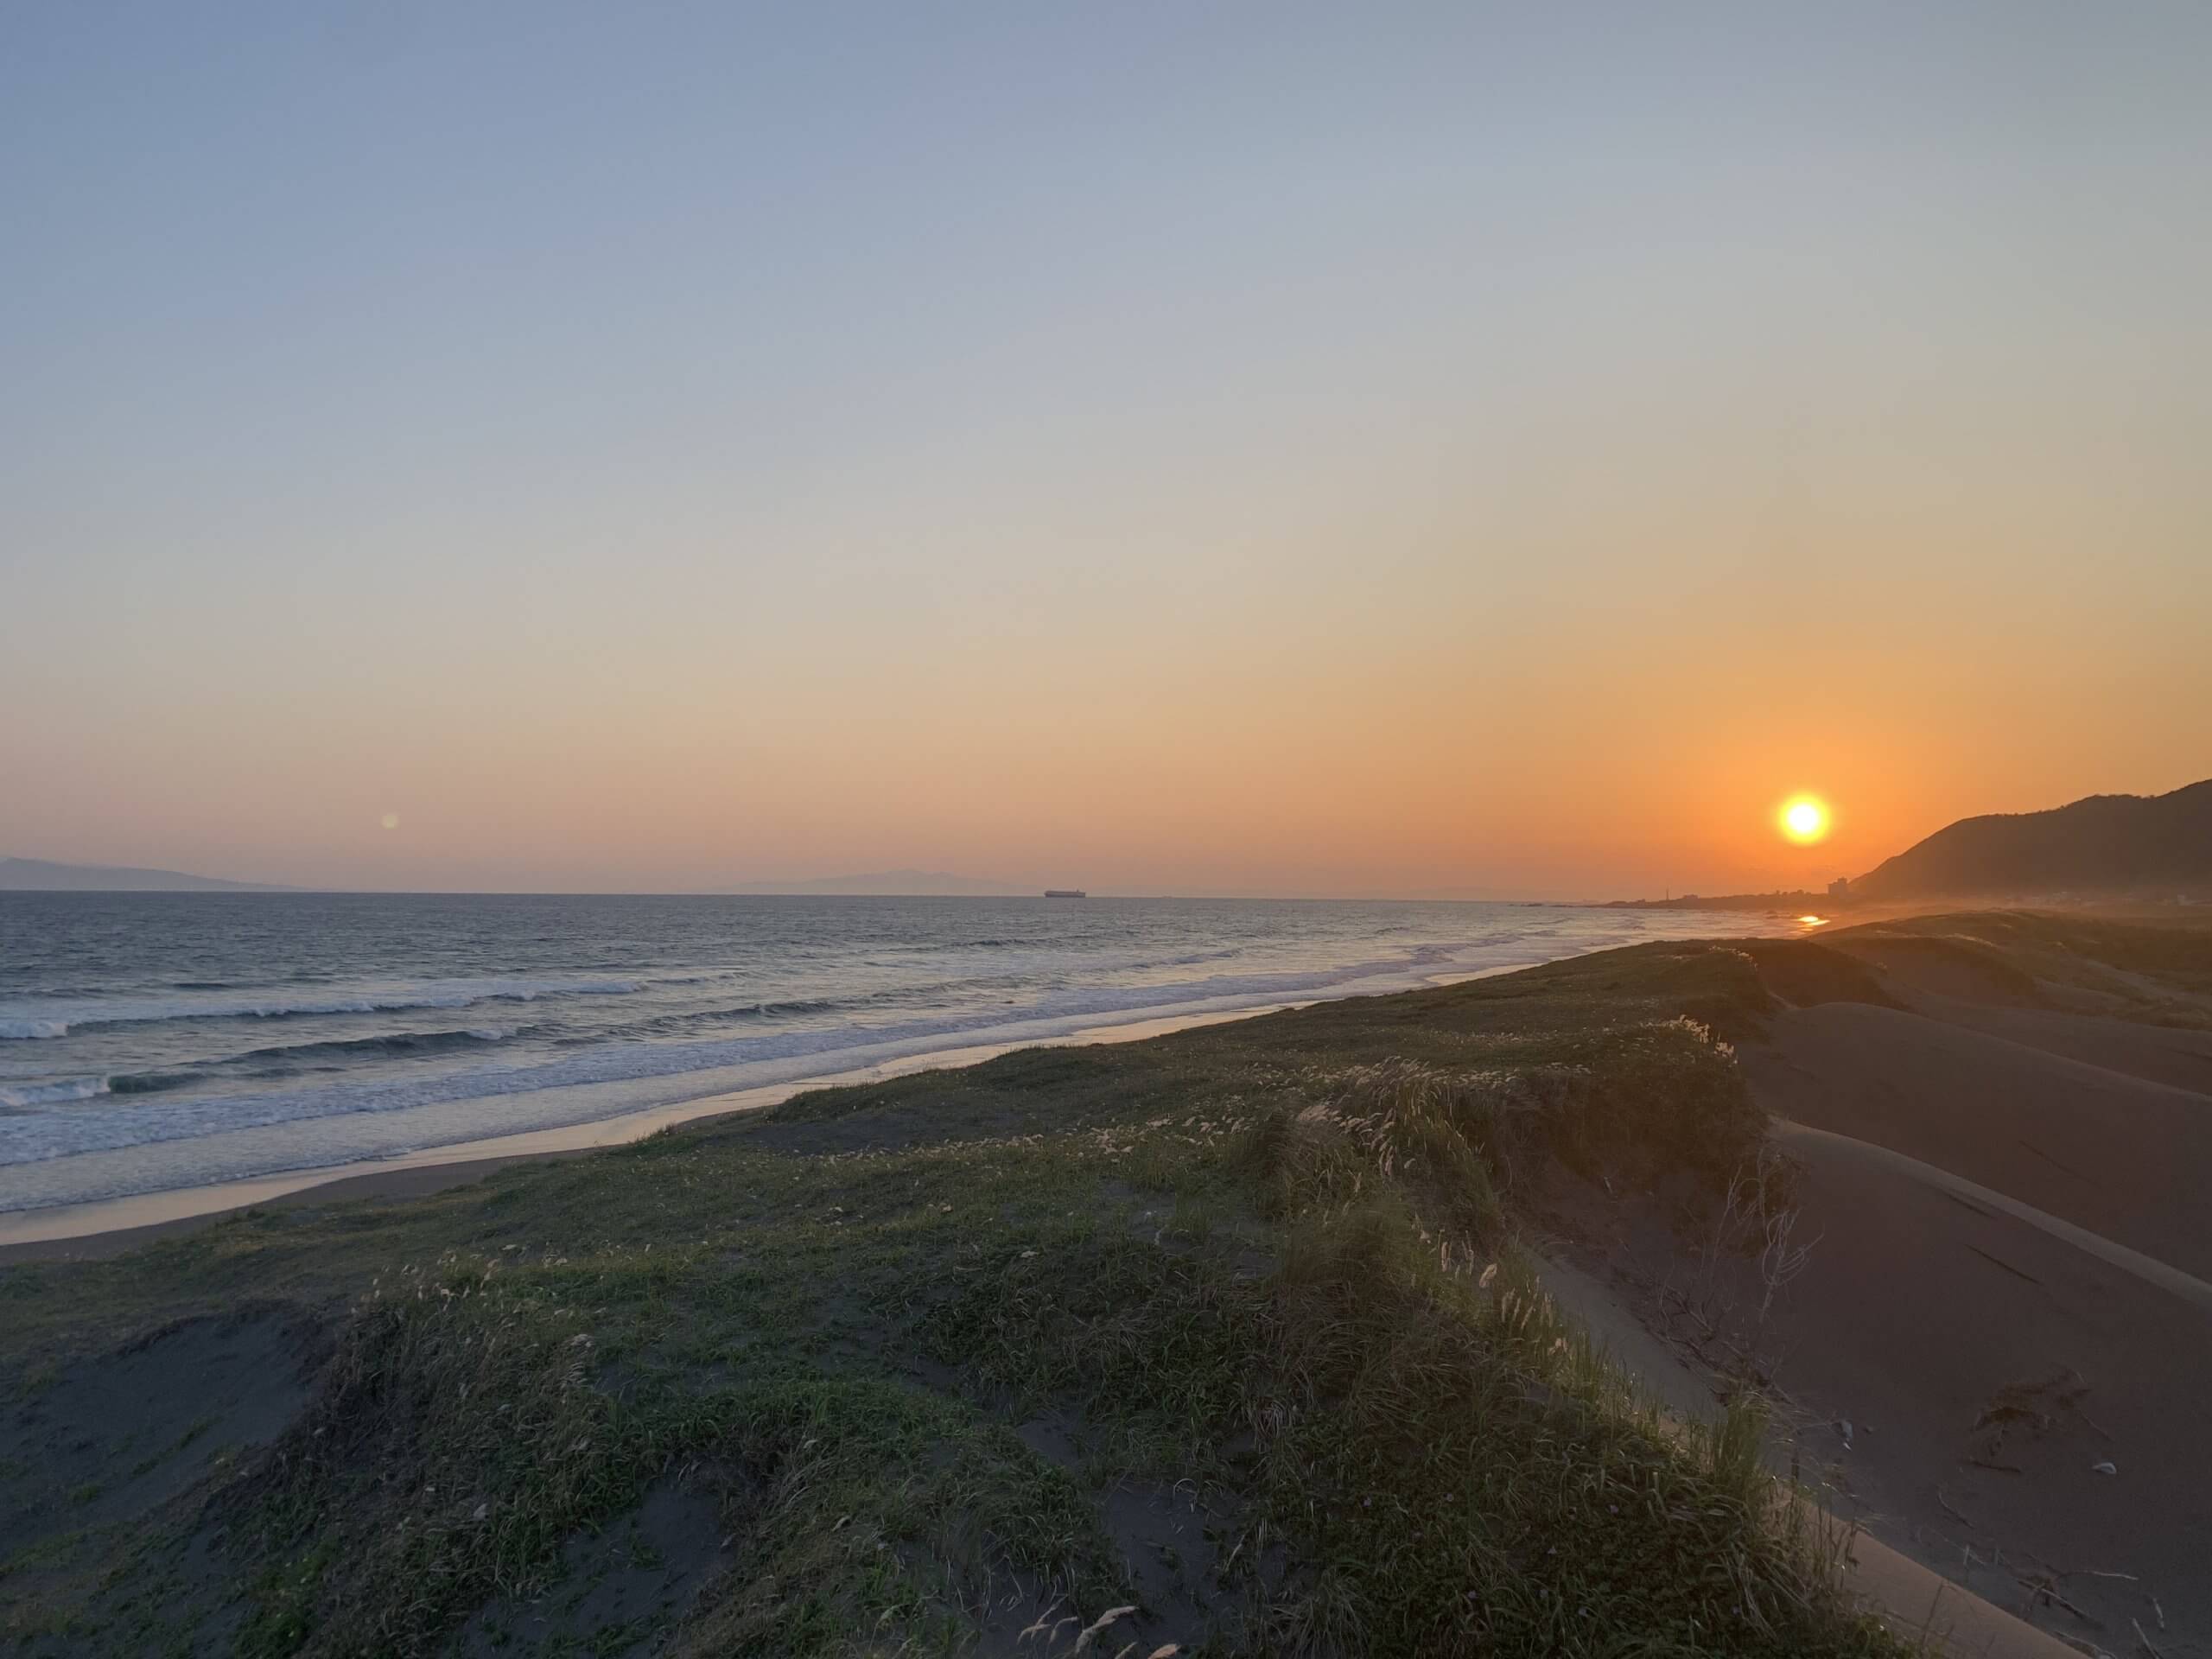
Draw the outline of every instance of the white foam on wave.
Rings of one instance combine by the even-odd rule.
[[[74,1027],[204,1019],[260,1018],[463,1007],[493,1001],[533,1001],[543,997],[625,995],[639,992],[644,982],[632,978],[569,977],[428,980],[320,990],[289,991],[279,988],[231,994],[200,994],[160,998],[120,998],[10,1004],[0,1016],[0,1040],[63,1037]]]
[[[110,1093],[105,1077],[75,1077],[43,1082],[0,1086],[0,1109],[19,1110],[45,1105],[86,1099]]]

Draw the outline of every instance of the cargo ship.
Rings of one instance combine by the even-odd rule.
[[[1087,897],[1086,892],[1079,889],[1046,889],[1042,895],[1048,899],[1083,899]]]

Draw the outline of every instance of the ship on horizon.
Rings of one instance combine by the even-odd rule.
[[[1084,899],[1087,897],[1087,892],[1080,889],[1046,889],[1042,895],[1047,899]]]

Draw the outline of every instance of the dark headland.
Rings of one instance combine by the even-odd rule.
[[[269,884],[239,881],[156,868],[76,864],[16,857],[0,858],[0,891],[145,892],[163,891],[192,892],[280,892],[295,890]]]
[[[2158,797],[2092,796],[2050,810],[2013,815],[1987,815],[1961,820],[1928,837],[1850,883],[1853,893],[1874,901],[1919,900],[1936,896],[2057,895],[2168,899],[2178,896],[2212,901],[2212,779]]]

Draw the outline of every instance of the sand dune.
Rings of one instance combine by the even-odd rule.
[[[1817,997],[1878,994],[1796,970],[1786,989],[1807,1006],[1783,1007],[1739,1052],[1756,1098],[1777,1116],[1777,1141],[1795,1167],[1802,1266],[1762,1313],[1766,1286],[1757,1260],[1688,1253],[1662,1217],[1605,1223],[1600,1206],[1561,1206],[1582,1260],[1680,1354],[1762,1383],[1778,1405],[1773,1455],[1889,1546],[2087,1652],[2212,1656],[2212,1033],[2084,1012],[2070,987],[2039,982],[2002,959],[1844,935],[1834,943],[1877,969],[1878,992],[1899,1006]]]
[[[2212,1071],[2212,1036],[2034,1007],[1986,982],[1935,985],[1900,972],[1888,982],[1910,1010],[1836,1002],[1783,1012],[1743,1058],[1758,1097],[1783,1120],[1780,1140],[1801,1169],[1799,1237],[1819,1240],[1763,1336],[1780,1389],[1802,1410],[1794,1453],[1860,1510],[1877,1535],[2056,1633],[2112,1653],[2212,1654],[2212,1098],[2183,1084]]]
[[[1787,1150],[1798,1167],[1837,1161],[1873,1166],[1891,1177],[1901,1177],[1930,1189],[1974,1212],[1993,1219],[2000,1216],[2020,1222],[2168,1294],[2212,1316],[2212,1283],[2118,1243],[2107,1237],[1940,1168],[1886,1147],[1799,1123],[1777,1122],[1773,1132],[1777,1143]]]
[[[1853,932],[1835,937],[1832,948],[1878,969],[1885,991],[1905,1007],[1937,1021],[1966,1027],[2134,1077],[2200,1092],[2212,1091],[2212,1029],[2144,1023],[2088,1006],[2117,1001],[2075,988],[2041,988],[2003,962],[1930,947],[1930,940]],[[2113,982],[2124,985],[2138,976],[2107,969]],[[2167,1001],[2174,995],[2171,984],[2152,988]]]
[[[2212,1093],[2212,1032],[2139,1024],[2107,1015],[2005,1007],[1929,995],[1914,995],[1909,1006],[1927,1017],[2128,1077],[2198,1093]]]
[[[2022,1580],[2057,1573],[2056,1590],[2104,1625],[2053,1618],[2051,1626],[2120,1650],[2133,1616],[2155,1629],[2154,1594],[2177,1630],[2211,1634],[2212,1420],[2204,1380],[2212,1376],[2212,1319],[2205,1307],[2012,1215],[1974,1205],[1844,1138],[1797,1138],[1789,1144],[1804,1169],[1802,1226],[1820,1240],[1771,1335],[1779,1382],[1814,1423],[1800,1441],[1808,1462],[1860,1502],[1895,1543],[1958,1568],[1964,1583],[2005,1605],[2026,1597]],[[2136,1580],[2089,1577],[2094,1573],[2133,1573]],[[1850,1442],[1828,1424],[1853,1422]]]
[[[1892,1148],[2090,1230],[2202,1277],[2212,1274],[2212,1206],[2204,1197],[2203,1173],[2212,1168],[2212,1098],[1911,1012],[1838,1002],[1783,1012],[1773,1020],[1768,1041],[1745,1048],[1744,1058],[1758,1096],[1780,1116]]]

